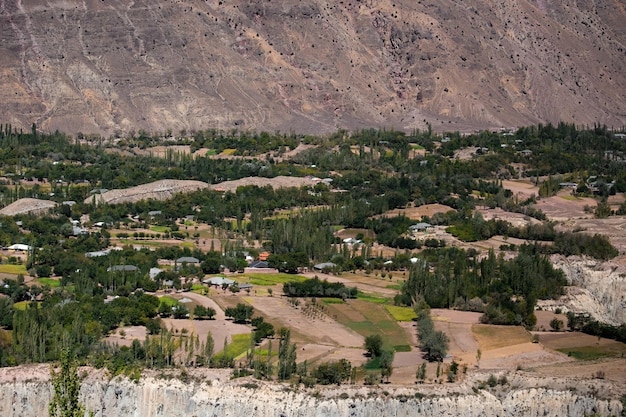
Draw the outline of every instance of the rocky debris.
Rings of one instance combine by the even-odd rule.
[[[187,193],[210,187],[207,183],[201,181],[189,180],[167,180],[161,180],[125,189],[121,189],[109,190],[100,194],[95,194],[85,199],[85,203],[91,203],[102,204],[100,203],[115,204],[133,202],[150,199],[159,200],[167,200],[179,193]]]
[[[116,204],[150,199],[161,200],[166,200],[172,198],[178,193],[187,193],[208,188],[212,190],[226,192],[235,192],[238,187],[243,186],[254,186],[261,187],[270,186],[275,189],[289,187],[294,187],[311,186],[316,184],[316,179],[305,177],[278,176],[273,178],[259,177],[247,177],[236,180],[228,181],[210,185],[202,181],[188,180],[162,180],[125,189],[108,190],[102,193],[96,193],[84,200],[86,204],[94,203],[99,204],[105,203],[110,204]]]
[[[99,417],[169,416],[174,417],[220,417],[224,416],[239,417],[298,416],[302,417],[345,416],[363,417],[386,416],[417,416],[450,415],[468,417],[489,416],[551,416],[620,415],[622,407],[615,390],[608,383],[575,379],[538,378],[513,376],[510,383],[493,388],[477,389],[481,381],[485,382],[489,376],[481,374],[470,376],[464,383],[443,385],[366,387],[361,385],[334,387],[317,387],[313,390],[246,379],[230,381],[222,379],[198,379],[192,375],[189,382],[168,378],[143,377],[137,383],[121,377],[109,379],[96,371],[82,370],[88,375],[81,388],[81,401]],[[13,373],[15,378],[0,378],[0,415],[7,417],[47,417],[47,408],[53,392],[47,376],[15,372],[21,368],[4,368],[0,373]],[[589,392],[588,385],[594,386],[596,394]]]
[[[310,178],[304,177],[277,176],[272,178],[260,177],[248,177],[237,180],[227,181],[217,184],[212,184],[210,188],[217,191],[231,192],[235,192],[238,187],[243,186],[249,186],[251,185],[259,187],[271,186],[274,189],[290,187],[294,187],[311,186],[316,184],[315,180]]]
[[[1,209],[0,214],[7,216],[12,216],[29,213],[34,214],[44,214],[57,205],[54,201],[45,200],[30,198],[22,198]]]

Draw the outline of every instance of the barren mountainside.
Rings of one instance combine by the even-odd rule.
[[[581,124],[601,123],[616,127],[626,124],[626,24],[625,3],[619,0],[566,2],[530,1],[431,1],[398,0],[325,2],[320,0],[244,1],[124,1],[0,0],[0,86],[0,120],[28,130],[34,121],[41,129],[106,134],[142,129],[155,132],[210,128],[272,130],[321,133],[346,128],[387,126],[401,129],[424,128],[427,120],[438,130],[510,127],[534,123],[566,121]]]

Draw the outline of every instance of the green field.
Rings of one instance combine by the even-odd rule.
[[[149,227],[150,230],[159,233],[163,233],[170,232],[170,228],[166,226],[153,225]]]
[[[160,304],[164,304],[170,307],[171,307],[175,306],[179,304],[178,300],[172,297],[168,296],[164,296],[159,298],[160,302]]]
[[[238,359],[242,357],[247,353],[250,348],[251,344],[251,334],[237,334],[232,336],[232,341],[226,347],[226,351],[228,355]],[[224,354],[224,352],[221,352],[214,356],[218,357]],[[219,341],[215,340],[216,346],[220,346]]]
[[[21,274],[26,275],[27,271],[25,265],[19,264],[21,265],[9,264],[0,264],[0,273],[3,273],[17,275]]]
[[[360,291],[358,291],[357,295],[357,299],[362,301],[371,302],[369,303],[383,304],[387,303],[391,300],[389,298],[377,296],[375,295],[364,293]]]
[[[328,297],[330,298],[322,298],[321,301],[325,304],[343,304],[345,301],[343,299],[339,298]]]
[[[250,273],[250,274],[241,275],[241,279],[237,279],[243,283],[249,283],[253,285],[264,286],[272,286],[278,284],[283,284],[287,282],[304,282],[307,278],[299,275],[295,275],[282,273],[271,274],[259,273]]]
[[[610,344],[594,346],[582,346],[566,348],[560,348],[556,350],[566,354],[578,360],[593,360],[612,357],[624,357],[626,354],[626,344],[616,342]]]
[[[41,285],[47,285],[51,287],[52,288],[56,288],[61,286],[61,284],[59,280],[50,278],[39,278],[35,281],[37,282]]]
[[[405,331],[390,314],[382,304],[360,300],[350,300],[343,304],[332,304],[328,306],[331,315],[335,317],[338,322],[366,337],[373,334],[380,334],[383,338],[385,348],[392,348],[399,347],[401,351],[406,349],[406,346],[410,346],[410,342]]]
[[[402,307],[389,305],[385,305],[386,310],[389,312],[396,321],[401,321],[405,322],[408,321],[412,321],[418,317],[412,307]]]

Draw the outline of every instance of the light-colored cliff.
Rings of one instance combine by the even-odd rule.
[[[556,302],[538,303],[543,307],[561,307],[565,311],[586,312],[592,315],[596,320],[615,325],[626,322],[626,267],[614,261],[603,262],[589,258],[573,256],[569,257],[555,255],[551,259],[555,266],[563,270],[570,286],[567,290],[566,295]]]
[[[306,390],[287,385],[252,382],[246,387],[242,380],[232,381],[216,378],[183,382],[177,379],[146,377],[135,383],[123,378],[108,379],[101,375],[90,374],[84,381],[81,391],[81,399],[96,416],[121,417],[165,416],[174,417],[279,417],[283,416],[310,417],[340,416],[363,417],[406,416],[581,416],[592,415],[619,416],[623,408],[612,389],[600,382],[594,387],[593,392],[603,392],[602,399],[581,387],[590,386],[589,382],[578,381],[579,389],[573,388],[572,382],[542,379],[514,375],[507,389],[500,387],[489,391],[472,389],[485,375],[471,375],[464,383],[413,387],[399,387],[387,386],[377,387],[349,386]],[[12,369],[0,369],[0,415],[4,417],[47,417],[47,407],[52,394],[45,368],[39,367],[25,372]]]

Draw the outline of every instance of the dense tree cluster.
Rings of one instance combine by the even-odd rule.
[[[531,327],[535,323],[534,306],[537,299],[553,298],[562,294],[562,289],[566,282],[563,272],[554,268],[546,257],[538,253],[534,246],[523,246],[515,258],[506,260],[503,256],[497,257],[492,250],[482,260],[475,256],[470,256],[466,251],[455,248],[428,251],[424,260],[415,264],[411,269],[409,276],[403,287],[403,294],[398,301],[407,304],[419,297],[423,297],[430,306],[437,308],[449,308],[475,298],[481,298],[486,306],[484,310],[484,321],[495,324],[525,324]]]
[[[283,292],[286,296],[295,297],[317,297],[321,298],[325,297],[350,298],[356,298],[358,292],[356,287],[346,287],[343,283],[335,282],[329,282],[316,277],[300,282],[293,281],[285,283],[283,286]]]
[[[447,354],[449,341],[448,336],[443,332],[434,330],[434,324],[430,316],[430,309],[423,303],[416,305],[417,319],[417,331],[421,349],[424,351],[428,360],[441,362]]]

